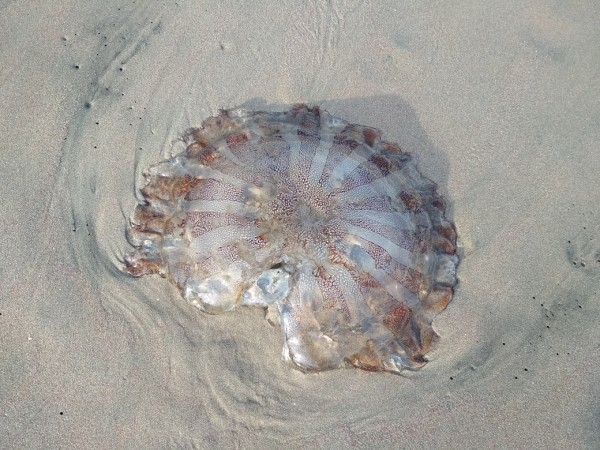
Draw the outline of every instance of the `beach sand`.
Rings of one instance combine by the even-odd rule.
[[[488,1],[438,2],[279,1],[29,2],[14,0],[0,4],[1,259],[0,264],[0,448],[598,448],[600,444],[600,29],[600,7],[596,2]],[[422,173],[437,182],[459,234],[459,282],[452,304],[433,322],[441,340],[424,369],[401,376],[344,369],[305,375],[281,359],[281,332],[265,320],[263,311],[243,308],[216,317],[204,314],[185,303],[171,284],[159,277],[131,278],[122,272],[122,257],[131,250],[124,234],[148,166],[181,150],[176,137],[222,108],[283,109],[296,102],[315,104],[351,122],[374,126],[417,158]]]

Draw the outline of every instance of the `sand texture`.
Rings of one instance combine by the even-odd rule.
[[[0,448],[599,448],[600,438],[600,4],[592,1],[543,2],[491,1],[436,2],[372,1],[178,1],[34,2],[0,1],[0,225]],[[423,369],[401,376],[346,369],[307,375],[281,360],[281,335],[260,310],[242,308],[217,316],[206,315],[184,302],[174,286],[158,276],[135,279],[122,272],[123,256],[132,250],[124,234],[144,180],[143,169],[184,149],[177,139],[184,130],[226,107],[283,110],[298,102],[316,105],[345,120],[380,128],[386,139],[413,153],[423,174],[437,183],[459,234],[459,283],[452,303],[433,323],[442,338]]]

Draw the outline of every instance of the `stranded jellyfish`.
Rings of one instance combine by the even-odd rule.
[[[188,130],[182,138],[187,147],[182,154],[154,165],[146,173],[146,185],[141,191],[143,199],[133,213],[129,238],[135,249],[126,259],[126,271],[135,277],[158,273],[176,285],[186,301],[208,313],[222,313],[243,304],[267,309],[267,318],[281,327],[283,338],[283,356],[304,371],[318,371],[352,365],[365,370],[397,373],[425,365],[425,355],[437,337],[431,320],[450,303],[456,281],[455,227],[444,217],[444,202],[436,192],[436,185],[420,174],[412,157],[395,145],[382,140],[378,129],[349,123],[315,107],[297,105],[285,112],[226,110],[204,121],[201,127]]]

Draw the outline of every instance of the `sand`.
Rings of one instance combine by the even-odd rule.
[[[0,314],[0,448],[598,448],[600,444],[600,152],[600,8],[596,2],[488,1],[439,2],[277,1],[150,2],[111,0],[104,2],[2,2],[0,9],[1,261]],[[182,149],[175,143],[180,132],[225,107],[284,109],[294,102],[316,103],[338,117],[380,128],[387,138],[415,154],[422,172],[437,183],[459,232],[459,284],[453,302],[433,323],[442,338],[425,369],[399,376],[346,369],[306,375],[280,360],[280,334],[258,310],[245,309],[210,317],[185,304],[173,286],[159,276],[133,280],[121,271],[123,255],[130,250],[124,234],[146,167]]]

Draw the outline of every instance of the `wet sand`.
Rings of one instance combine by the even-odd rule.
[[[1,190],[0,347],[2,366],[0,381],[0,441],[5,448],[281,448],[597,448],[600,444],[600,182],[600,79],[600,8],[592,2],[568,2],[552,6],[544,2],[475,2],[421,6],[402,2],[263,2],[245,5],[234,2],[133,3],[114,0],[103,4],[6,2],[0,9],[1,58],[0,75]],[[459,234],[459,282],[453,302],[433,323],[442,339],[424,369],[398,376],[347,369],[307,375],[281,360],[281,332],[267,323],[261,311],[243,308],[218,316],[205,315],[183,301],[174,287],[158,276],[135,280],[122,272],[122,257],[130,250],[124,232],[143,183],[143,169],[179,151],[178,135],[223,108],[282,109],[297,101],[319,105],[335,116],[381,129],[386,138],[414,154],[423,173],[438,184]]]

